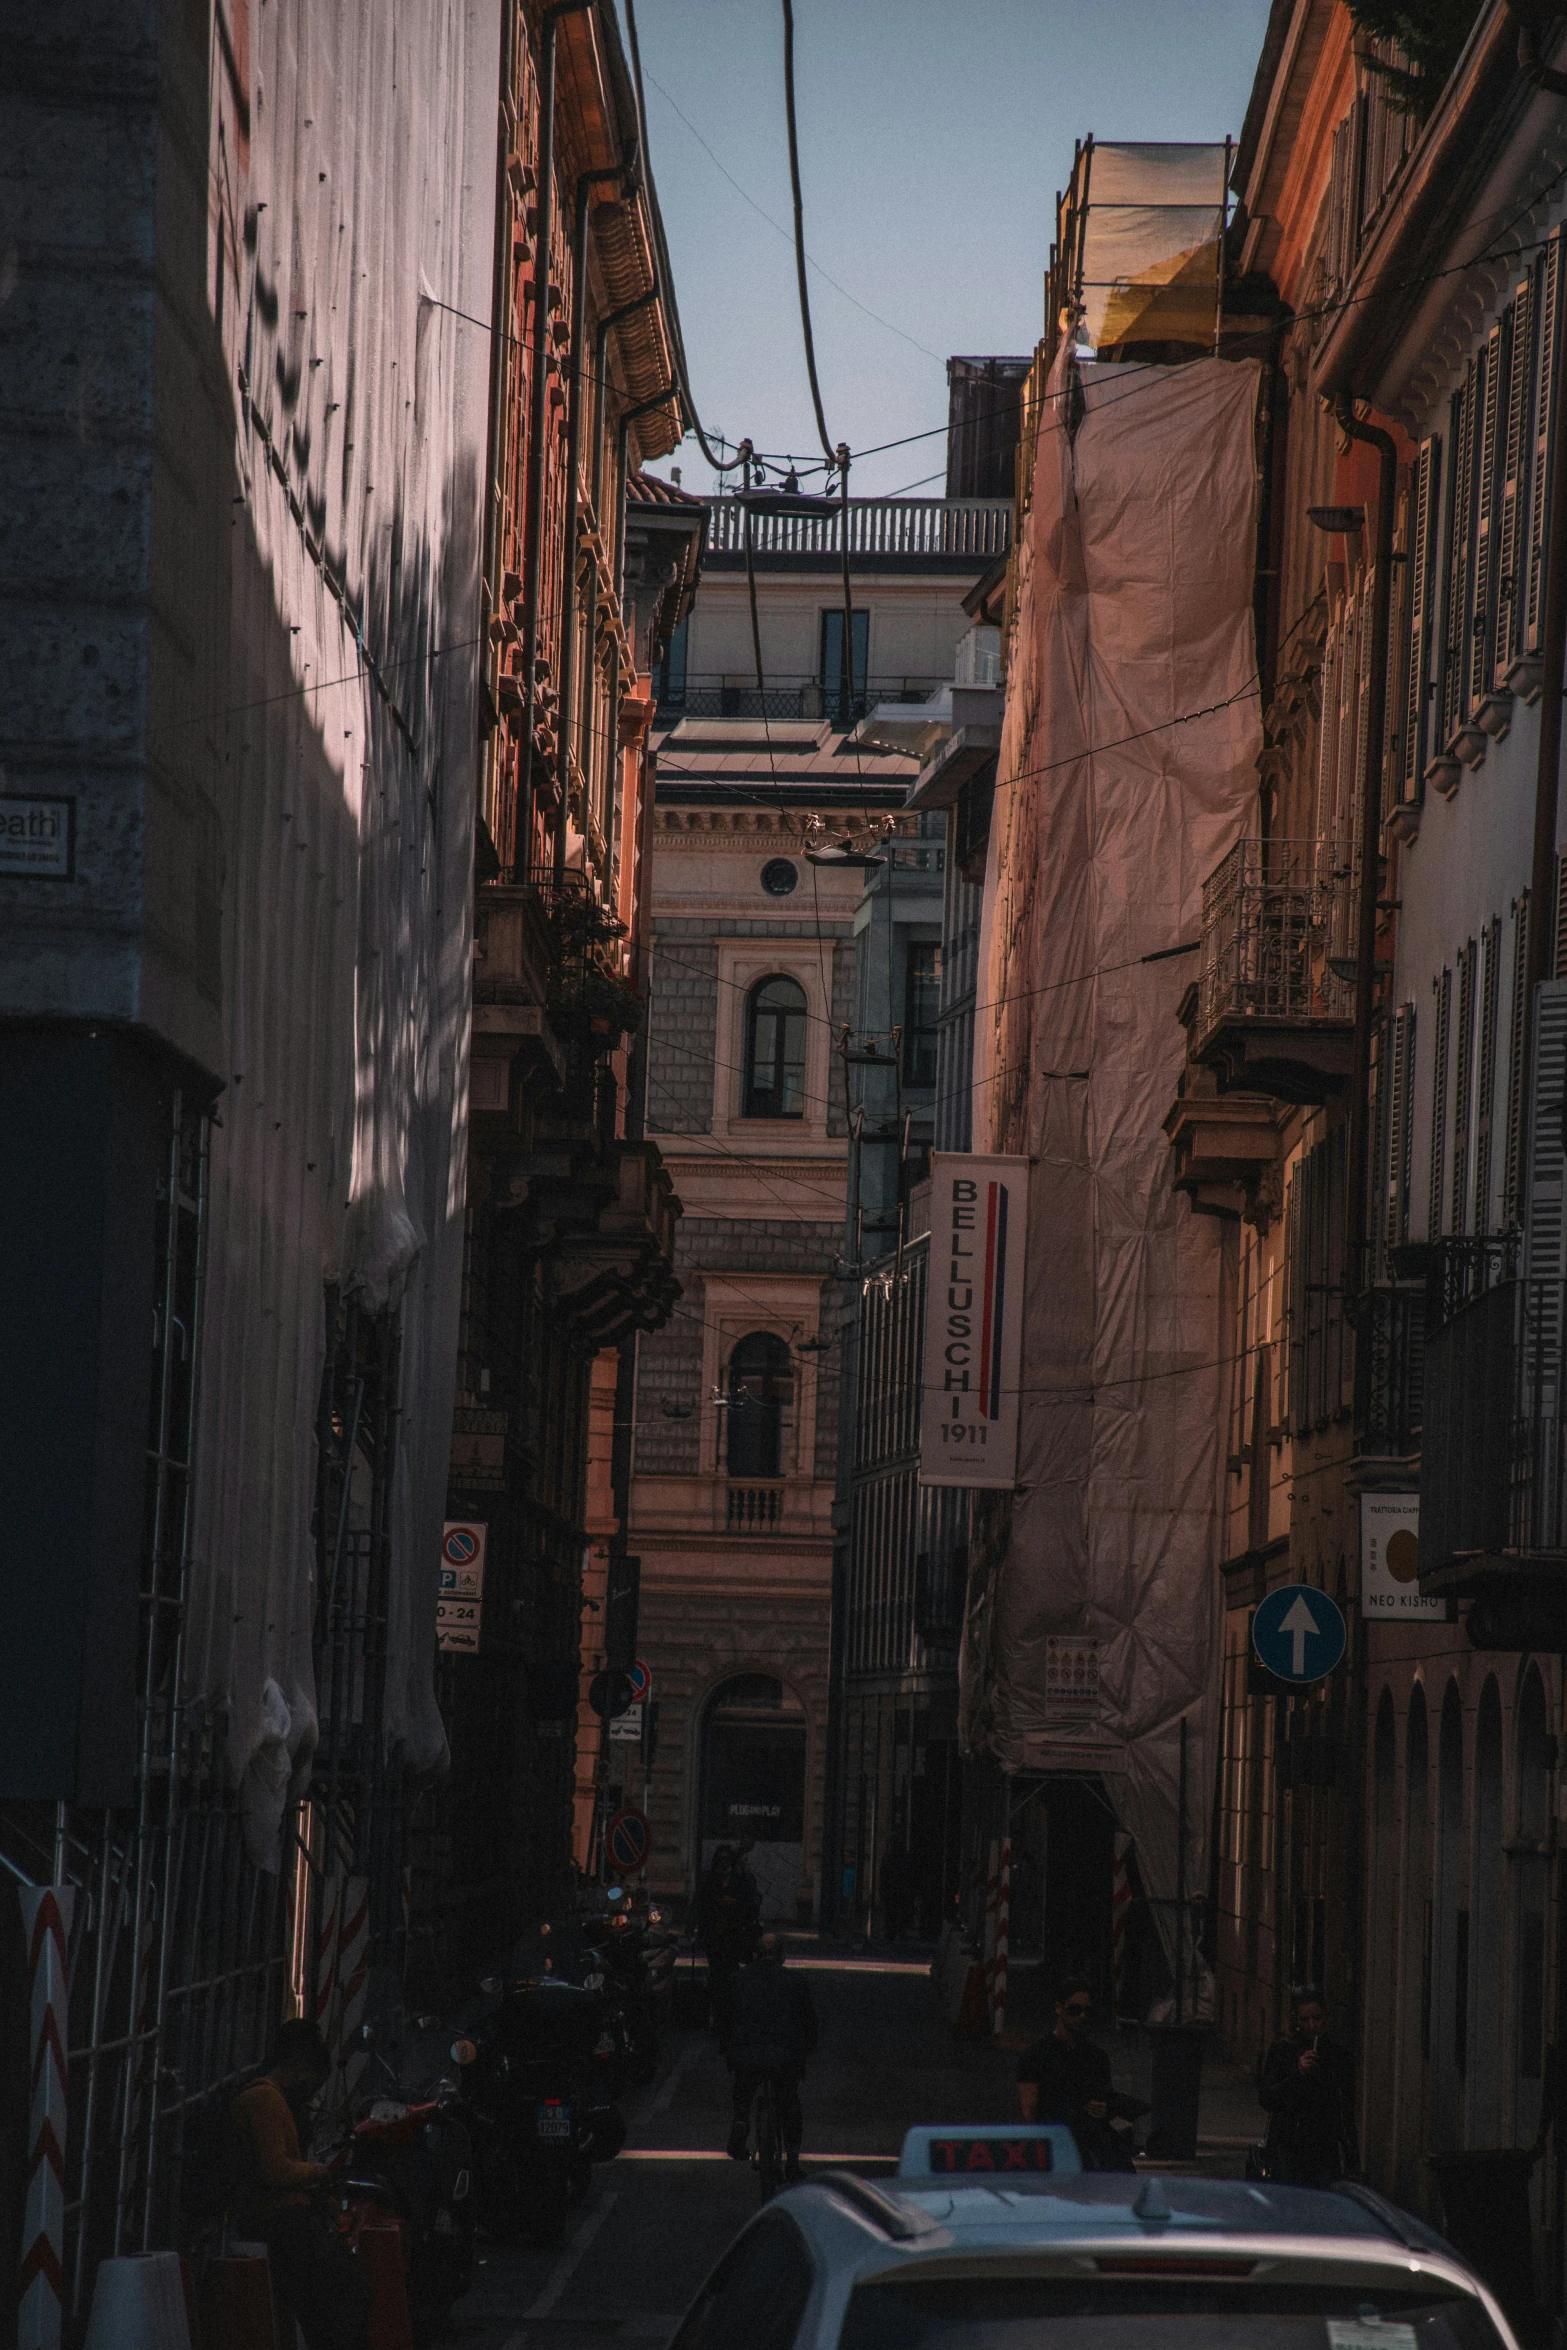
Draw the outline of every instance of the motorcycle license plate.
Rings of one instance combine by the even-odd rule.
[[[569,2140],[572,2132],[571,2109],[563,2104],[542,2104],[537,2108],[536,2135],[540,2140]]]

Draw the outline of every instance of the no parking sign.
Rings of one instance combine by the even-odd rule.
[[[605,1850],[615,1872],[621,1876],[636,1873],[645,1865],[650,1847],[650,1828],[645,1815],[634,1809],[626,1809],[612,1816],[605,1833]]]

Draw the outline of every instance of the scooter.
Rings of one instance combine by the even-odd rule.
[[[404,2286],[414,2340],[430,2340],[472,2282],[474,2241],[473,2144],[463,2100],[454,2082],[442,2080],[434,2096],[417,2102],[388,2097],[375,2100],[354,2122],[342,2154],[343,2175],[337,2189],[341,2229],[351,2249],[363,2251],[362,2239],[369,2227],[383,2228],[389,2214],[400,2232]]]

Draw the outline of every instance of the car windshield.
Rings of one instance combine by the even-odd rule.
[[[853,2294],[839,2339],[841,2350],[1501,2350],[1501,2339],[1478,2300],[1464,2294],[1369,2292],[1359,2286],[1150,2283],[1141,2284],[968,2276],[893,2281],[861,2285]]]

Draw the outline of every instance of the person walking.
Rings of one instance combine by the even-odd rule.
[[[736,1972],[750,1957],[755,1946],[760,1908],[756,1885],[731,1846],[719,1845],[700,1889],[697,1904],[696,1939],[707,1961],[711,2026],[723,2042],[728,2026],[732,1988]]]
[[[1129,2130],[1114,2126],[1131,2118],[1127,2101],[1115,2098],[1109,2054],[1087,2037],[1093,2006],[1092,1990],[1085,1978],[1065,1978],[1057,1988],[1054,2031],[1030,2047],[1019,2060],[1017,2073],[1019,2108],[1023,2120],[1066,2124],[1072,2131],[1086,2170],[1129,2170],[1135,2167]]]
[[[750,1962],[736,1978],[732,2020],[724,2051],[733,2072],[733,2117],[727,2152],[737,2161],[747,2160],[752,2106],[765,2080],[772,2081],[785,2157],[785,2178],[798,2181],[804,2124],[799,2090],[808,2059],[817,2046],[817,2018],[805,1978],[786,1969],[779,1937],[771,1932],[762,1935]]]
[[[282,2024],[276,2037],[272,2070],[234,2097],[228,2109],[236,2166],[229,2213],[235,2234],[266,2243],[274,2292],[284,2311],[297,2322],[308,2350],[365,2350],[370,2309],[369,2284],[317,2203],[318,2194],[332,2176],[331,2167],[302,2160],[296,2116],[322,2089],[332,2067],[319,2027],[300,2017]]]
[[[1315,1986],[1298,1989],[1292,1999],[1292,2033],[1269,2047],[1259,2079],[1258,2100],[1270,2117],[1263,2162],[1267,2177],[1282,2183],[1325,2188],[1360,2169],[1355,2121],[1353,2061],[1347,2049],[1329,2036],[1327,2004]]]

